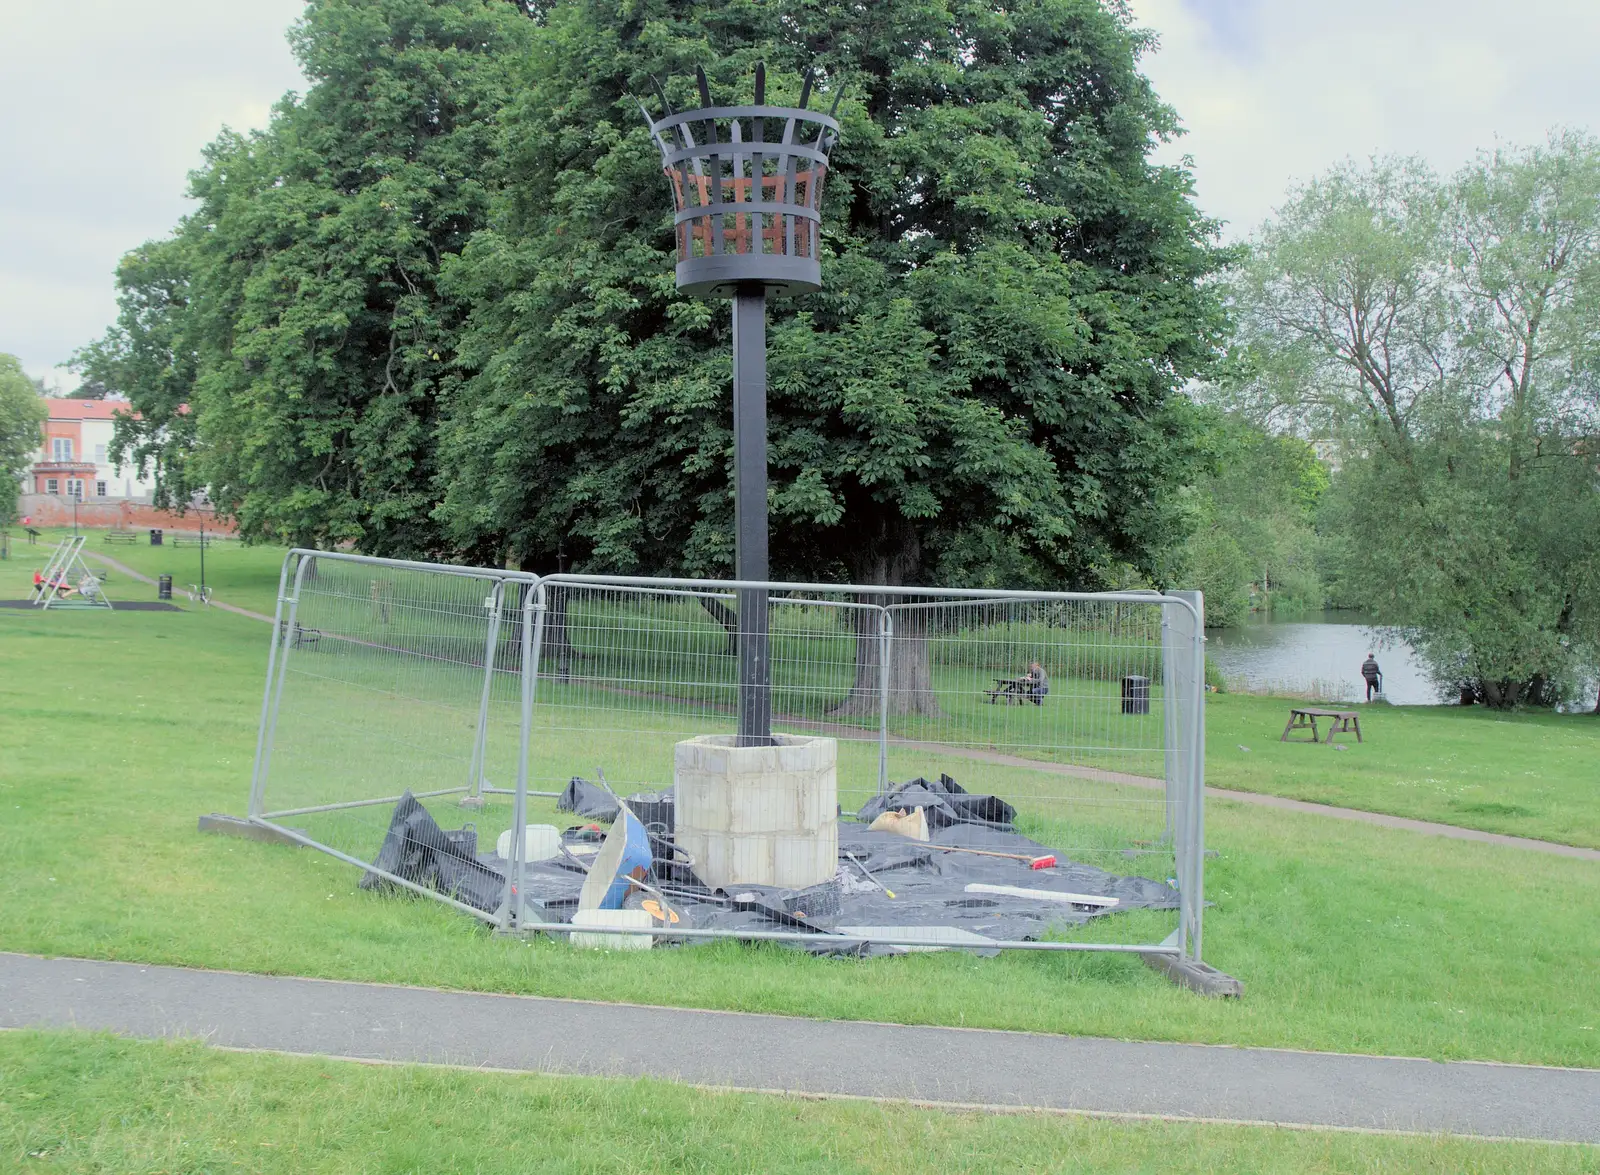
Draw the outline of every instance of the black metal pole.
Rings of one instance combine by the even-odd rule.
[[[754,283],[740,287],[733,300],[733,327],[736,559],[735,578],[746,582],[769,580],[767,501],[765,287]],[[765,590],[740,589],[738,605],[738,746],[771,746],[770,670],[768,644],[768,598]]]

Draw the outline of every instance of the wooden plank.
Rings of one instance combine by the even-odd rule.
[[[1117,906],[1120,899],[1096,895],[1088,895],[1016,886],[981,883],[968,883],[964,892],[976,894],[988,894],[1107,908]]]

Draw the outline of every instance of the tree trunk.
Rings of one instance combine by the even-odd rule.
[[[737,656],[739,619],[736,612],[718,600],[703,596],[699,596],[699,604],[726,630],[728,641],[726,651],[729,656]]]
[[[918,610],[893,613],[894,629],[889,648],[888,713],[892,716],[922,715],[935,716],[942,714],[933,689],[927,611]],[[880,612],[852,609],[855,634],[855,672],[853,684],[843,703],[828,712],[833,717],[878,716],[881,707],[883,641],[880,631]],[[895,602],[893,597],[865,593],[858,597],[861,603],[879,604]]]
[[[1483,680],[1480,687],[1484,703],[1489,709],[1508,710],[1515,708],[1522,698],[1526,683],[1507,680],[1494,681]]]
[[[892,716],[942,715],[933,691],[928,612],[921,610],[894,612],[893,634],[889,649],[888,711]],[[914,581],[920,571],[920,542],[914,526],[893,508],[878,508],[873,522],[863,521],[861,528],[866,540],[846,558],[853,578],[860,585],[900,586]],[[839,706],[828,712],[832,717],[874,716],[879,713],[882,667],[882,644],[878,611],[852,610],[855,639],[855,673],[852,688]],[[860,603],[893,604],[899,597],[863,592]]]
[[[1595,707],[1592,713],[1596,716],[1600,716],[1600,689],[1597,689],[1597,694]]]
[[[554,663],[556,677],[563,682],[570,681],[571,665],[575,652],[571,640],[568,622],[568,607],[570,592],[564,586],[552,585],[547,590],[545,627],[541,640],[541,657]]]

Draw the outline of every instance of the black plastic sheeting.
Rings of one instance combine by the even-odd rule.
[[[923,808],[930,832],[960,823],[966,823],[1010,830],[1016,814],[1012,806],[995,796],[970,794],[948,775],[942,773],[937,783],[920,778],[898,785],[885,796],[873,797],[860,811],[857,818],[868,826],[883,812],[902,810],[909,812],[918,807]]]
[[[655,883],[679,917],[678,928],[765,931],[787,929],[842,936],[837,953],[882,953],[839,927],[951,928],[998,940],[1036,940],[1055,927],[1074,926],[1130,909],[1177,909],[1178,893],[1163,882],[1081,864],[1013,830],[1014,809],[997,797],[968,795],[951,777],[913,780],[866,804],[855,821],[839,822],[840,865],[833,879],[801,890],[745,884],[714,891],[698,883],[691,871],[658,858]],[[473,830],[445,831],[408,792],[399,802],[375,866],[491,914],[502,906],[506,864],[491,854],[477,855]],[[521,889],[530,911],[547,921],[567,922],[576,910],[590,854],[572,850],[597,844],[596,832],[580,826],[566,831],[562,856],[524,866]],[[931,829],[928,843],[867,827],[865,823],[883,811],[923,806]],[[966,885],[977,882],[1112,898],[1119,904],[1109,908],[1005,895],[966,893]],[[616,800],[603,789],[574,778],[561,805],[593,820],[604,820],[601,796],[616,814]],[[942,851],[940,846],[978,849],[1032,858],[1054,854],[1057,866],[1033,871],[1027,861]],[[370,872],[362,881],[363,888],[382,888],[393,884]],[[816,953],[834,953],[829,943],[803,944]],[[652,895],[636,890],[628,905]]]
[[[503,868],[478,858],[475,829],[444,831],[408,790],[396,804],[386,836],[373,863],[374,867],[427,888],[443,892],[472,907],[492,913],[500,907],[506,881]],[[369,872],[363,876],[359,887],[372,890],[399,889],[385,877]]]
[[[608,823],[614,821],[620,813],[616,797],[609,791],[596,784],[574,776],[557,801],[557,810],[570,811],[583,818]]]

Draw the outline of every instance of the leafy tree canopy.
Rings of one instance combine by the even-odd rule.
[[[797,94],[802,71],[818,67],[846,125],[824,201],[825,294],[772,305],[770,425],[775,572],[885,582],[1056,584],[1172,576],[1188,517],[1178,492],[1200,459],[1193,409],[1176,390],[1211,364],[1225,321],[1207,279],[1224,257],[1191,200],[1188,174],[1147,157],[1177,126],[1137,67],[1149,43],[1119,4],[1090,0],[891,0],[850,9],[774,0],[506,3],[501,0],[312,0],[293,40],[311,88],[282,102],[265,132],[219,137],[191,181],[198,207],[172,237],[131,253],[119,275],[119,324],[78,357],[85,377],[131,398],[145,419],[118,434],[122,451],[155,466],[175,501],[201,487],[252,536],[355,544],[365,550],[608,570],[723,572],[731,565],[729,309],[679,296],[673,287],[669,193],[635,100],[663,80],[675,105],[690,105],[693,67],[704,64],[720,97],[747,97],[755,62],[769,63],[769,95]]]
[[[1259,239],[1234,288],[1248,361],[1232,399],[1240,408],[1336,439],[1344,456],[1326,517],[1338,601],[1369,608],[1413,638],[1443,690],[1463,689],[1494,706],[1571,696],[1600,665],[1600,351],[1600,142],[1584,134],[1556,133],[1543,145],[1487,153],[1446,183],[1411,161],[1378,161],[1368,168],[1344,167],[1297,192]]]
[[[1209,364],[1224,321],[1204,279],[1220,260],[1181,170],[1152,166],[1147,152],[1176,125],[1136,67],[1146,43],[1121,10],[1089,0],[895,0],[849,9],[807,4],[570,1],[550,8],[520,93],[502,120],[506,180],[494,224],[445,266],[449,296],[472,307],[460,354],[473,378],[450,397],[442,447],[450,474],[438,515],[459,545],[484,557],[509,552],[531,565],[602,570],[724,572],[732,565],[729,310],[674,291],[670,196],[635,100],[663,81],[674,107],[694,106],[693,68],[705,66],[716,98],[749,100],[755,62],[768,62],[768,99],[797,95],[804,68],[817,66],[845,124],[824,197],[824,293],[770,305],[769,423],[774,572],[875,582],[1026,583],[1097,582],[1127,567],[1158,577],[1183,529],[1175,492],[1195,461],[1192,414],[1176,387]]]
[[[14,521],[18,479],[39,454],[42,441],[41,426],[46,418],[46,407],[34,380],[26,374],[19,359],[11,354],[0,353],[0,476],[5,488],[0,491],[0,524]]]
[[[118,437],[127,450],[161,469],[167,493],[178,500],[202,485],[247,535],[307,543],[350,541],[369,551],[398,555],[438,553],[443,545],[431,516],[439,473],[434,457],[438,404],[455,381],[455,331],[464,311],[435,286],[441,260],[459,250],[487,217],[494,119],[508,99],[510,64],[526,45],[533,25],[514,5],[484,0],[312,0],[290,39],[311,88],[280,102],[266,131],[247,136],[226,132],[210,146],[190,185],[199,206],[172,238],[131,253],[119,273],[119,325],[77,357],[85,375],[129,395],[146,420]]]

